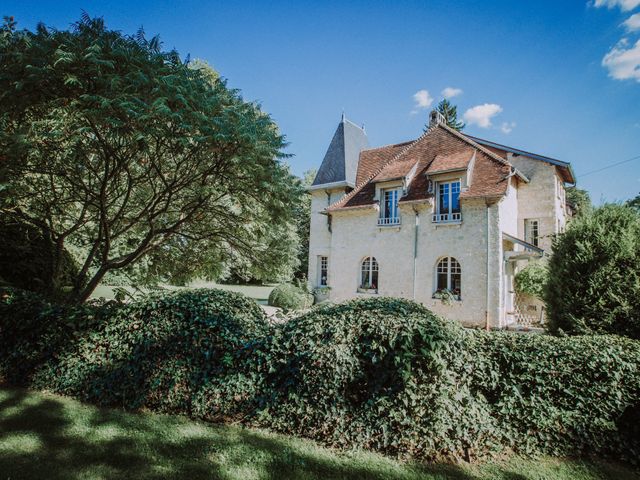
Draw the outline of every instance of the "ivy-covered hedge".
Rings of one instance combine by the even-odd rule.
[[[79,328],[40,328],[40,320],[29,320],[41,308],[47,313],[53,306],[6,296],[0,304],[0,342],[14,336],[14,343],[0,344],[0,376],[15,384],[52,390],[103,405],[114,405],[132,409],[145,408],[219,421],[235,420],[317,440],[338,447],[359,447],[421,458],[474,458],[505,451],[567,455],[594,453],[632,460],[640,453],[640,342],[615,336],[554,337],[464,330],[456,323],[439,318],[420,305],[403,300],[378,298],[321,306],[282,325],[270,326],[259,307],[249,299],[229,292],[200,290],[165,295],[118,307],[87,307],[73,317]],[[42,349],[42,338],[54,331],[55,347]],[[28,357],[29,368],[21,370],[19,362]],[[39,354],[28,356],[32,345]],[[28,372],[21,378],[14,370]]]

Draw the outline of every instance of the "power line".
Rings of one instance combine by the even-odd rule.
[[[619,165],[640,159],[640,155],[637,156],[606,166],[602,167],[598,169],[594,170],[588,172],[577,176],[579,178],[595,173],[611,168],[615,167]]]

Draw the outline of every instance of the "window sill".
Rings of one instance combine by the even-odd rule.
[[[358,288],[357,291],[357,293],[369,294],[370,295],[378,294],[378,290],[376,289],[372,289]]]

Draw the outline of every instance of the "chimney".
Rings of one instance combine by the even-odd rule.
[[[435,109],[430,112],[429,117],[429,127],[430,129],[435,127],[439,124],[443,124],[446,123],[444,116],[438,111]]]

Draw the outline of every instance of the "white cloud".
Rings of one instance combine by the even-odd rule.
[[[629,11],[635,8],[640,4],[640,0],[594,0],[593,4],[596,8],[605,6],[610,9],[618,7],[623,11]]]
[[[629,42],[625,39],[623,39],[605,55],[602,61],[602,65],[608,69],[610,77],[620,80],[634,79],[640,83],[640,39],[634,45],[628,48]]]
[[[640,30],[640,13],[636,13],[628,18],[627,20],[623,22],[623,24],[627,30],[627,31],[632,32],[639,30]]]
[[[508,134],[516,127],[516,123],[514,122],[503,122],[500,129],[503,133]]]
[[[463,90],[458,88],[450,87],[446,87],[446,88],[442,90],[441,95],[445,98],[452,98],[459,95],[463,93]]]
[[[495,104],[490,104],[486,103],[484,104],[475,106],[467,110],[464,114],[464,119],[467,124],[471,125],[475,124],[482,128],[488,128],[492,125],[491,118],[503,111],[502,106]]]
[[[423,89],[416,92],[413,96],[415,103],[414,111],[417,111],[419,109],[425,109],[430,107],[434,100],[431,96],[428,91]]]

